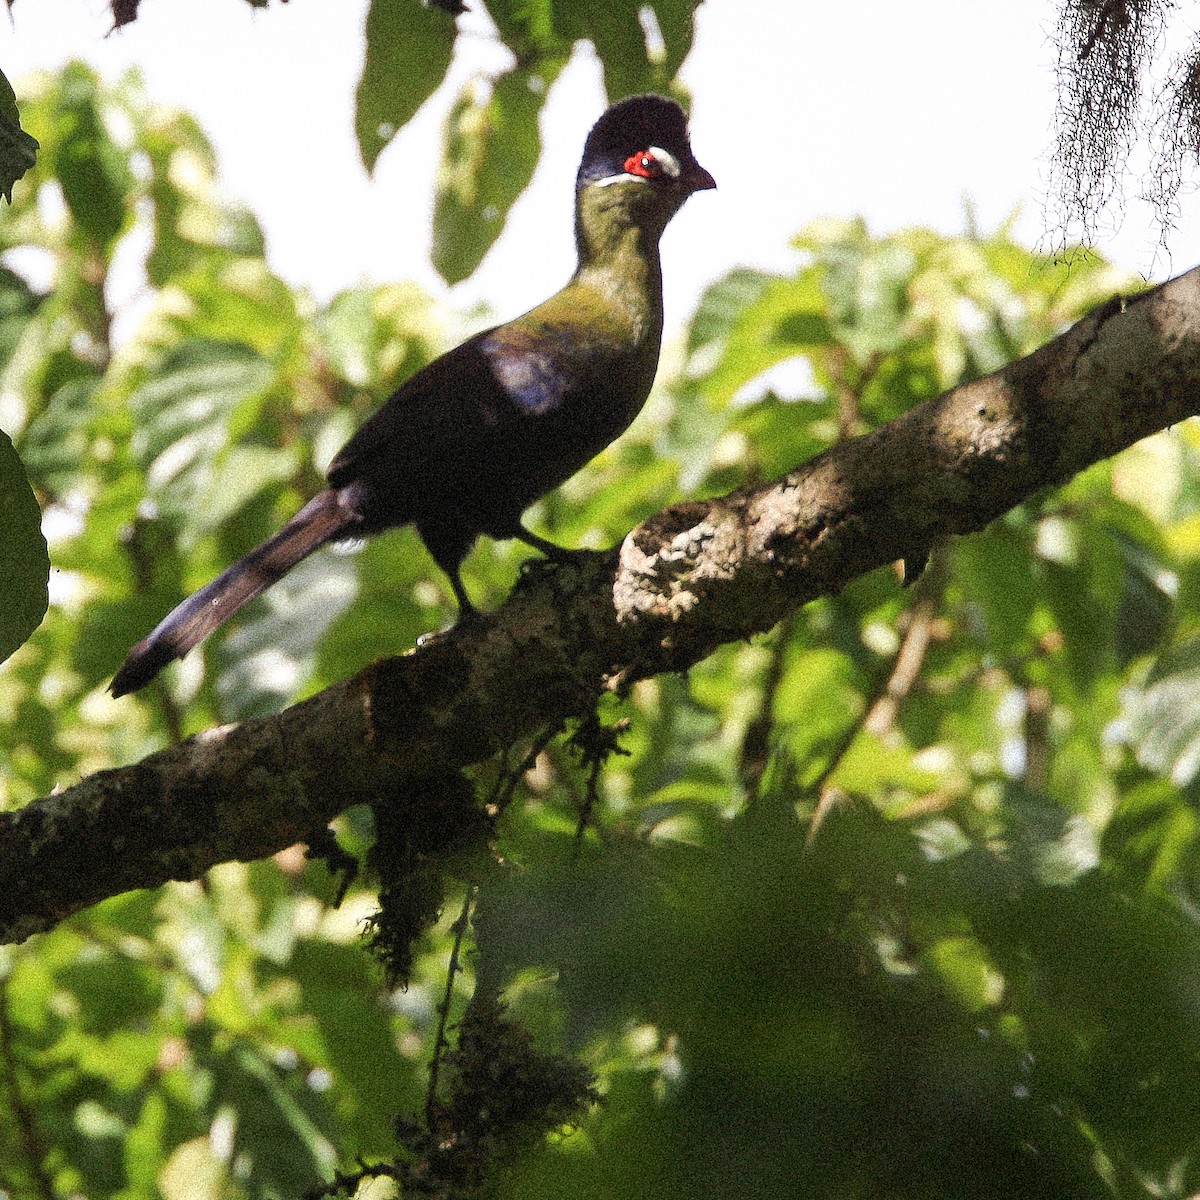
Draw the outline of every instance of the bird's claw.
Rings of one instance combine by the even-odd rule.
[[[416,641],[416,647],[421,648],[431,645],[461,629],[466,629],[480,624],[484,619],[484,615],[475,606],[461,608],[453,621],[439,629],[419,635]]]

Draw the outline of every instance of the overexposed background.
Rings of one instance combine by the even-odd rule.
[[[985,231],[1017,211],[1022,240],[1048,245],[1060,236],[1044,216],[1055,99],[1054,0],[962,4],[960,0],[851,0],[836,6],[794,0],[709,0],[699,9],[697,42],[682,74],[693,95],[692,138],[699,159],[716,176],[720,190],[694,198],[664,238],[668,331],[679,329],[706,284],[735,265],[784,266],[791,234],[815,216],[863,214],[876,233],[916,223],[955,233],[965,228],[968,202]],[[217,147],[224,191],[250,208],[264,224],[272,267],[322,300],[361,281],[414,278],[444,293],[429,264],[429,208],[441,126],[457,87],[477,70],[503,64],[505,55],[478,14],[469,15],[450,81],[381,157],[374,178],[365,174],[352,132],[354,92],[361,63],[366,0],[296,0],[255,11],[241,0],[144,0],[136,23],[105,37],[111,19],[103,0],[17,0],[9,22],[0,21],[0,65],[20,92],[21,76],[80,56],[112,78],[133,66],[142,73],[150,98],[193,111]],[[500,317],[512,316],[561,285],[572,267],[571,187],[583,137],[604,104],[596,60],[581,51],[553,89],[544,124],[545,158],[532,188],[513,211],[505,234],[475,277],[448,294],[457,306],[486,300]],[[1136,159],[1122,219],[1101,223],[1096,250],[1149,278],[1162,278],[1200,260],[1200,198],[1189,195],[1164,251],[1153,212],[1139,201]]]

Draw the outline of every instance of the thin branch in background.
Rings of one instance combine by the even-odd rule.
[[[1024,711],[1022,721],[1022,745],[1024,758],[1021,774],[1021,784],[1030,792],[1044,792],[1049,785],[1051,756],[1051,719],[1053,708],[1053,697],[1047,687],[1027,681],[1027,664],[1022,662],[1013,674],[1014,681],[1021,687],[1024,700]],[[1044,658],[1059,652],[1064,644],[1061,632],[1053,631],[1042,636],[1037,643],[1036,657]]]
[[[883,739],[894,727],[902,704],[907,699],[918,679],[928,652],[944,593],[946,574],[943,555],[935,553],[915,587],[914,602],[907,611],[907,624],[889,676],[882,692],[868,710],[863,721],[863,730]]]
[[[844,797],[840,789],[829,787],[827,783],[862,731],[881,736],[893,726],[901,704],[913,687],[925,660],[933,620],[940,606],[945,580],[945,570],[938,571],[935,579],[931,577],[932,561],[922,577],[919,569],[915,571],[914,602],[908,611],[908,625],[893,662],[892,669],[882,687],[875,690],[860,719],[851,726],[813,787],[819,797],[807,835],[808,845],[812,844],[826,815]],[[877,351],[860,369],[858,378],[852,385],[849,378],[850,360],[845,356],[831,366],[838,399],[839,441],[850,440],[858,431],[863,393],[880,368],[886,356]],[[903,562],[904,583],[909,583],[909,561],[907,557]]]
[[[850,442],[860,431],[863,394],[885,359],[880,352],[873,353],[865,364],[858,365],[844,348],[836,346],[830,348],[834,353],[827,354],[826,362],[833,381],[838,417],[838,443]],[[863,726],[863,721],[875,709],[874,702],[866,706],[864,718],[854,723],[847,732],[814,785],[813,789],[819,797],[808,835],[809,845],[815,837],[820,824],[841,793],[826,787],[826,783],[853,743]],[[857,367],[856,378],[851,380],[851,367]]]
[[[838,428],[837,442],[847,441],[863,433],[862,404],[864,394],[886,359],[886,355],[880,351],[873,352],[864,362],[860,362],[844,348],[837,344],[826,347],[824,359],[831,376],[836,404]]]
[[[1025,690],[1025,709],[1023,725],[1024,763],[1022,774],[1022,785],[1032,792],[1043,792],[1048,784],[1050,756],[1049,737],[1052,697],[1045,687],[1034,685]]]
[[[829,781],[860,734],[866,732],[882,738],[894,725],[904,700],[910,695],[924,665],[931,642],[935,619],[940,607],[945,585],[945,571],[940,555],[935,553],[925,574],[917,584],[908,624],[889,671],[871,693],[862,715],[845,733],[811,789],[819,796],[806,837],[807,845],[812,845],[826,816],[844,797],[842,790],[829,786]]]
[[[882,681],[871,693],[862,715],[845,730],[818,776],[806,790],[816,794],[818,798],[807,833],[806,844],[811,847],[825,818],[832,809],[845,798],[845,794],[838,788],[830,786],[829,781],[864,728],[867,718],[886,689],[886,681]]]
[[[796,626],[796,614],[789,614],[778,626],[773,636],[771,657],[767,665],[760,693],[759,711],[746,727],[739,755],[738,775],[748,798],[756,794],[772,753],[771,734],[774,727],[775,699],[784,675],[789,651]]]
[[[628,756],[629,752],[620,746],[619,739],[629,730],[629,719],[621,719],[609,725],[602,723],[596,713],[592,712],[582,719],[567,744],[579,757],[581,765],[588,767],[588,779],[579,806],[575,837],[574,853],[578,855],[593,812],[599,802],[598,787],[599,778],[604,765],[612,755]]]
[[[588,827],[591,823],[593,813],[598,802],[597,786],[601,768],[601,764],[597,762],[591,765],[583,802],[578,811],[578,817],[574,834],[573,855],[577,859],[583,849],[583,841]]]
[[[429,1066],[429,1077],[426,1094],[425,1107],[426,1126],[430,1133],[435,1133],[438,1125],[437,1096],[441,1070],[446,1052],[451,1047],[446,1035],[453,998],[454,984],[462,969],[461,960],[462,948],[478,886],[471,883],[466,889],[462,908],[452,927],[454,937],[447,970],[445,991],[437,1009],[438,1021],[433,1051]]]
[[[485,803],[487,808],[500,817],[511,803],[520,782],[537,764],[539,758],[548,745],[561,730],[561,725],[554,725],[546,728],[535,738],[519,764],[511,768],[506,765],[494,782],[491,793]]]

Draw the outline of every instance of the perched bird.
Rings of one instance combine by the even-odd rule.
[[[647,94],[620,101],[602,114],[586,140],[575,188],[577,267],[568,284],[553,297],[511,322],[483,331],[415,373],[354,435],[327,469],[328,485],[274,535],[178,606],[131,651],[109,687],[116,698],[142,687],[317,548],[331,541],[361,537],[411,523],[450,582],[463,617],[474,612],[458,570],[478,535],[522,540],[552,557],[566,552],[523,528],[520,516],[529,505],[561,484],[622,433],[644,405],[656,372],[663,323],[659,238],[691,193],[717,186],[692,153],[684,111],[673,101]]]

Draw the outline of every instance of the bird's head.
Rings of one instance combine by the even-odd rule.
[[[693,192],[717,187],[712,175],[697,162],[689,142],[686,115],[676,102],[654,95],[638,95],[613,104],[594,125],[586,141],[576,183],[579,203],[603,211],[620,210],[630,221],[658,233]]]

